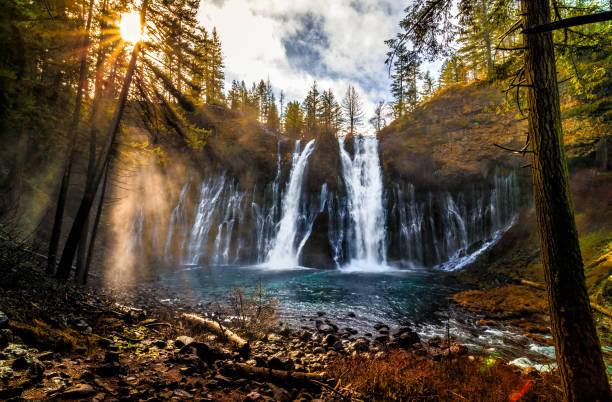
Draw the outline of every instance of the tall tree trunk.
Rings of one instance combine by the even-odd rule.
[[[86,284],[95,246],[95,242],[102,213],[107,185],[110,166],[107,166],[105,170],[99,201],[91,232],[91,238],[89,242],[86,260],[83,268],[81,271],[77,271],[77,280],[80,285],[84,285]]]
[[[550,311],[552,333],[555,345],[556,355],[566,400],[571,401],[610,401],[611,396],[599,340],[591,313],[569,186],[568,171],[562,133],[560,108],[552,33],[545,32],[537,34],[525,34],[525,71],[528,88],[529,132],[533,152],[532,167],[536,215]],[[548,0],[521,0],[524,29],[550,23],[550,8]]]
[[[110,162],[112,152],[116,139],[118,133],[121,120],[125,107],[131,83],[135,70],[138,57],[142,44],[140,40],[134,45],[119,99],[109,130],[107,142],[98,159],[95,177],[90,186],[85,191],[64,247],[58,268],[57,275],[58,279],[67,279],[70,275],[71,268],[79,241],[85,226],[86,221],[92,206],[98,188],[104,174],[106,168]],[[141,29],[144,29],[145,19],[148,0],[144,0],[141,12]]]
[[[87,79],[87,57],[89,45],[89,36],[91,25],[93,10],[94,0],[90,0],[89,11],[86,26],[81,45],[80,65],[79,78],[74,110],[72,119],[67,132],[70,138],[59,191],[54,220],[49,246],[46,272],[49,274],[54,274],[61,233],[61,229],[70,180],[71,172],[74,159],[74,153],[80,118],[83,94]]]

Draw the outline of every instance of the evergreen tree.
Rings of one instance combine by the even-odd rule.
[[[325,131],[335,133],[338,131],[342,113],[341,108],[334,95],[331,89],[323,92],[320,97],[320,105],[319,118],[322,126]]]
[[[208,72],[206,80],[206,102],[210,104],[224,104],[223,94],[225,74],[224,73],[224,59],[220,40],[215,27],[213,29],[212,34],[207,54],[208,64]]]
[[[319,123],[319,118],[320,100],[319,91],[317,86],[317,82],[315,81],[312,86],[302,104],[303,109],[304,121],[304,133],[307,138],[311,138],[316,135],[318,129]]]
[[[298,139],[302,138],[303,126],[303,117],[301,108],[299,102],[295,101],[287,103],[287,108],[285,114],[284,124],[285,128],[285,134],[289,137],[294,139]]]

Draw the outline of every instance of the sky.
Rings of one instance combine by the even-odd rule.
[[[244,80],[249,88],[252,82],[269,78],[278,98],[281,89],[285,92],[287,101],[297,100],[301,103],[315,79],[321,91],[331,88],[340,102],[349,84],[355,86],[362,99],[366,123],[372,115],[375,105],[380,101],[390,101],[390,79],[385,61],[387,48],[383,41],[395,36],[406,5],[406,1],[390,0],[210,0],[201,2],[198,17],[201,23],[210,30],[215,26],[220,37],[225,58],[226,90],[233,80]]]

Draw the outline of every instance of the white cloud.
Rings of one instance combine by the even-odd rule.
[[[353,84],[362,96],[366,117],[370,117],[377,101],[390,99],[388,70],[384,63],[387,48],[383,41],[394,36],[403,13],[403,6],[394,1],[356,0],[312,0],[308,1],[266,0],[216,0],[212,2],[202,2],[199,14],[200,22],[208,28],[216,27],[221,39],[224,51],[228,86],[232,79],[244,80],[248,84],[269,77],[276,91],[284,90],[289,100],[302,100],[315,79],[323,89],[331,88],[340,100],[349,84]],[[296,48],[291,48],[293,54],[287,55],[287,46],[292,46],[291,39],[296,39]],[[313,63],[297,63],[302,56]],[[313,43],[313,39],[321,38],[322,34],[322,43]],[[305,33],[312,33],[313,28],[315,35],[304,36]],[[300,37],[311,39],[299,41]]]

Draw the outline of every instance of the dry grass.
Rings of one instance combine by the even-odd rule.
[[[388,401],[552,401],[562,400],[557,378],[552,375],[533,376],[529,378],[522,376],[520,370],[492,358],[483,360],[464,358],[436,361],[401,350],[393,350],[378,358],[365,355],[337,359],[329,368],[329,373],[340,380],[344,387],[358,394],[365,400]]]

